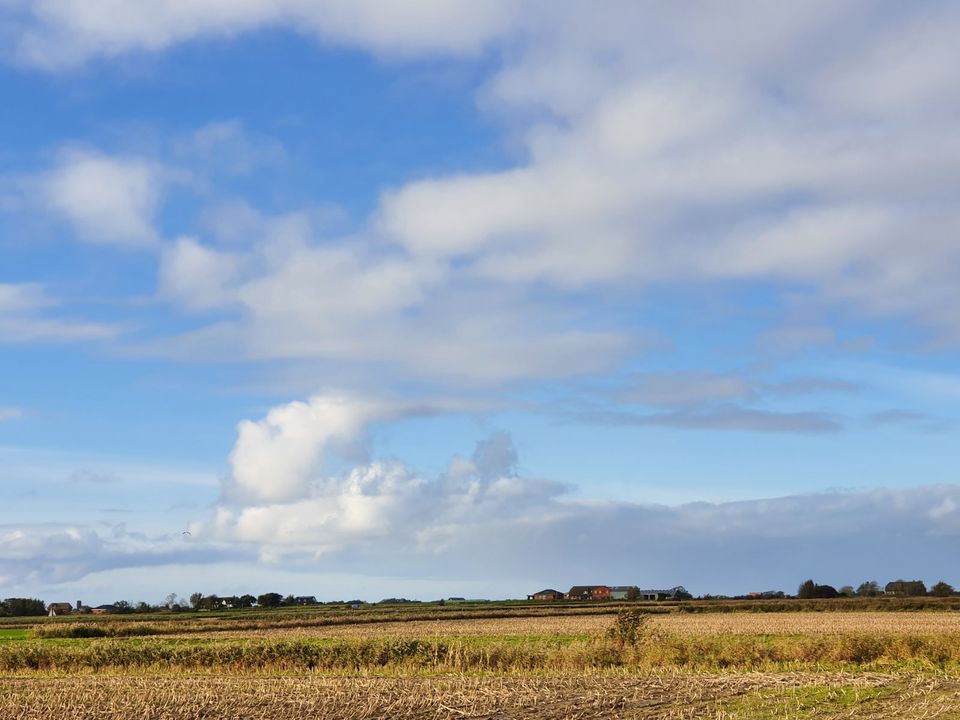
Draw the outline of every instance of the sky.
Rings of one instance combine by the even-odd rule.
[[[955,2],[818,0],[801,3],[602,0],[242,0],[0,0],[0,595],[89,602],[158,601],[169,593],[290,593],[326,599],[522,597],[542,588],[596,583],[687,588],[695,594],[795,589],[806,577],[837,585],[902,578],[960,583],[954,560],[960,547],[960,282],[960,9]]]

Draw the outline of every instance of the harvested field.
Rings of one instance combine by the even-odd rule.
[[[960,613],[946,612],[928,613],[842,612],[822,613],[796,612],[792,613],[766,613],[660,614],[651,616],[650,627],[665,633],[683,636],[748,635],[825,635],[848,634],[919,635],[960,635]],[[591,636],[610,628],[612,618],[608,615],[571,615],[473,619],[451,619],[400,621],[323,626],[285,627],[251,631],[227,629],[199,633],[187,631],[177,637],[238,638],[242,637],[301,638],[447,637],[492,636]]]
[[[382,718],[420,720],[455,718],[497,719],[624,718],[674,719],[711,717],[721,720],[764,717],[814,717],[846,717],[854,707],[858,717],[886,718],[899,717],[949,718],[960,693],[957,681],[943,679],[924,681],[896,676],[804,674],[752,674],[731,676],[563,677],[524,678],[512,677],[361,678],[201,678],[96,677],[2,681],[0,685],[0,717],[10,720],[117,720],[135,717],[145,720],[182,720],[186,718],[243,718],[247,720],[318,720]]]
[[[842,612],[820,613],[798,612],[794,613],[742,613],[654,616],[651,625],[665,632],[681,635],[819,635],[874,633],[888,635],[960,635],[960,613],[948,612],[927,613],[891,612]]]
[[[614,605],[563,612],[490,607],[479,613],[437,611],[432,617],[421,608],[377,613],[329,611],[205,617],[194,614],[146,620],[84,618],[6,626],[0,652],[0,717],[4,719],[63,718],[67,720],[246,718],[261,720],[380,718],[504,720],[578,718],[711,718],[717,720],[804,718],[936,718],[960,720],[960,614],[952,612],[880,612],[674,613],[613,615]]]
[[[219,630],[201,633],[183,633],[177,637],[220,637],[227,638],[246,637],[303,638],[307,637],[330,638],[421,637],[515,636],[548,635],[585,636],[605,631],[612,623],[611,615],[572,615],[477,619],[392,621],[388,622],[349,624],[321,627],[290,627],[252,631]]]

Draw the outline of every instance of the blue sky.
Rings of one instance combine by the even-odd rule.
[[[951,3],[812,2],[790,9],[764,3],[502,2],[407,0],[390,5],[342,0],[132,3],[0,0],[0,408],[0,594],[157,600],[168,593],[275,591],[332,596],[522,596],[536,588],[590,582],[685,585],[696,593],[791,589],[808,575],[835,585],[904,576],[949,580],[960,524],[957,476],[960,316],[957,182],[960,178],[958,12]]]

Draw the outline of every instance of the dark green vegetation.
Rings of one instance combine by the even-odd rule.
[[[0,602],[0,617],[13,616],[43,616],[47,614],[46,607],[42,600],[27,598],[7,598]]]

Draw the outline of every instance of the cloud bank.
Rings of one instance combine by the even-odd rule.
[[[262,422],[241,424],[222,503],[211,520],[197,522],[191,529],[200,541],[248,547],[268,563],[281,561],[314,572],[377,572],[386,566],[402,577],[478,578],[486,574],[513,584],[529,577],[558,577],[570,582],[587,577],[649,579],[651,583],[675,580],[706,591],[747,591],[745,584],[779,583],[787,589],[802,574],[851,579],[866,575],[942,573],[943,548],[960,543],[960,487],[948,483],[909,489],[822,493],[726,503],[694,503],[672,506],[577,498],[573,488],[545,479],[525,477],[517,472],[518,457],[509,434],[498,433],[480,442],[471,457],[452,456],[444,473],[427,478],[397,460],[372,459],[338,473],[328,471],[324,453],[335,434],[343,442],[345,432],[362,433],[362,425],[383,416],[379,407],[342,398],[319,397],[273,409]]]

